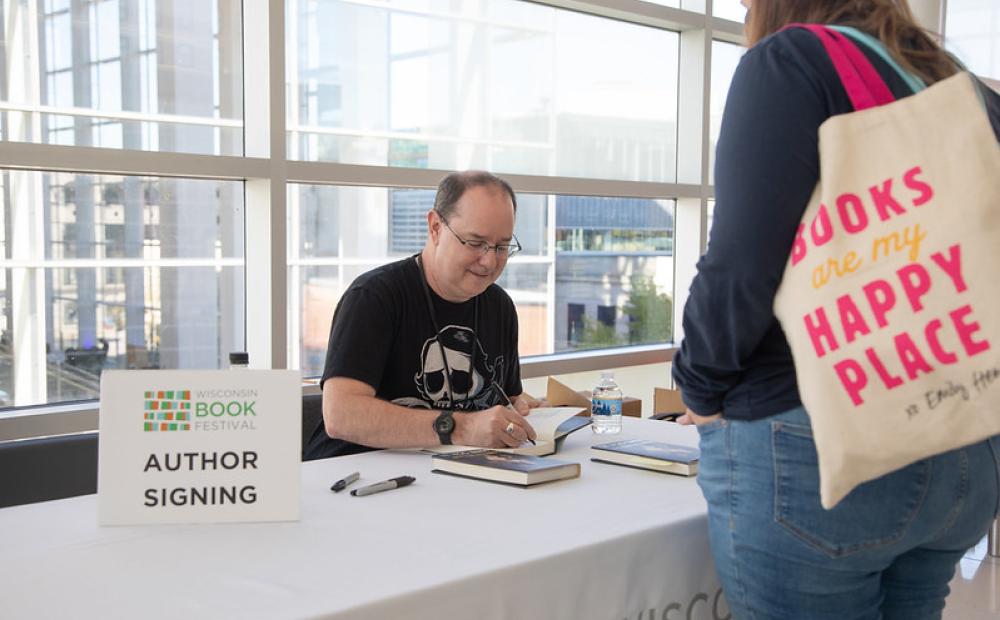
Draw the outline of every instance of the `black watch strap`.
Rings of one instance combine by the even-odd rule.
[[[452,411],[444,410],[434,419],[434,429],[438,436],[439,440],[442,445],[452,445],[452,434],[455,428],[455,422]]]

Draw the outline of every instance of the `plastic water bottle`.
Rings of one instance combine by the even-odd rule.
[[[614,373],[610,371],[601,372],[601,380],[593,390],[592,395],[592,429],[594,433],[603,434],[616,434],[622,431],[622,409],[623,393],[614,379]]]

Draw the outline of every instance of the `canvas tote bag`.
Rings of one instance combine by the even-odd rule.
[[[796,24],[819,36],[834,64],[856,111],[828,119],[819,130],[820,180],[801,221],[773,307],[791,346],[802,401],[811,419],[819,463],[822,506],[832,508],[856,486],[914,462],[1000,433],[1000,150],[972,78],[964,71],[897,102],[868,59],[841,33],[828,27]]]

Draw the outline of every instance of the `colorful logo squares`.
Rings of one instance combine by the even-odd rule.
[[[190,430],[191,409],[190,390],[148,390],[143,393],[144,399],[143,427],[146,432],[184,431]]]

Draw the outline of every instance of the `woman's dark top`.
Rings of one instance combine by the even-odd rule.
[[[716,156],[716,204],[707,252],[700,260],[683,316],[684,339],[673,363],[673,375],[687,406],[698,414],[709,415],[722,411],[726,418],[750,420],[767,417],[801,405],[790,348],[772,308],[798,225],[819,178],[818,130],[828,117],[854,111],[821,42],[811,32],[793,28],[766,38],[745,53],[735,73],[727,99]],[[898,99],[912,93],[902,80],[877,54],[859,45]],[[1000,141],[1000,96],[981,84],[994,132]]]

